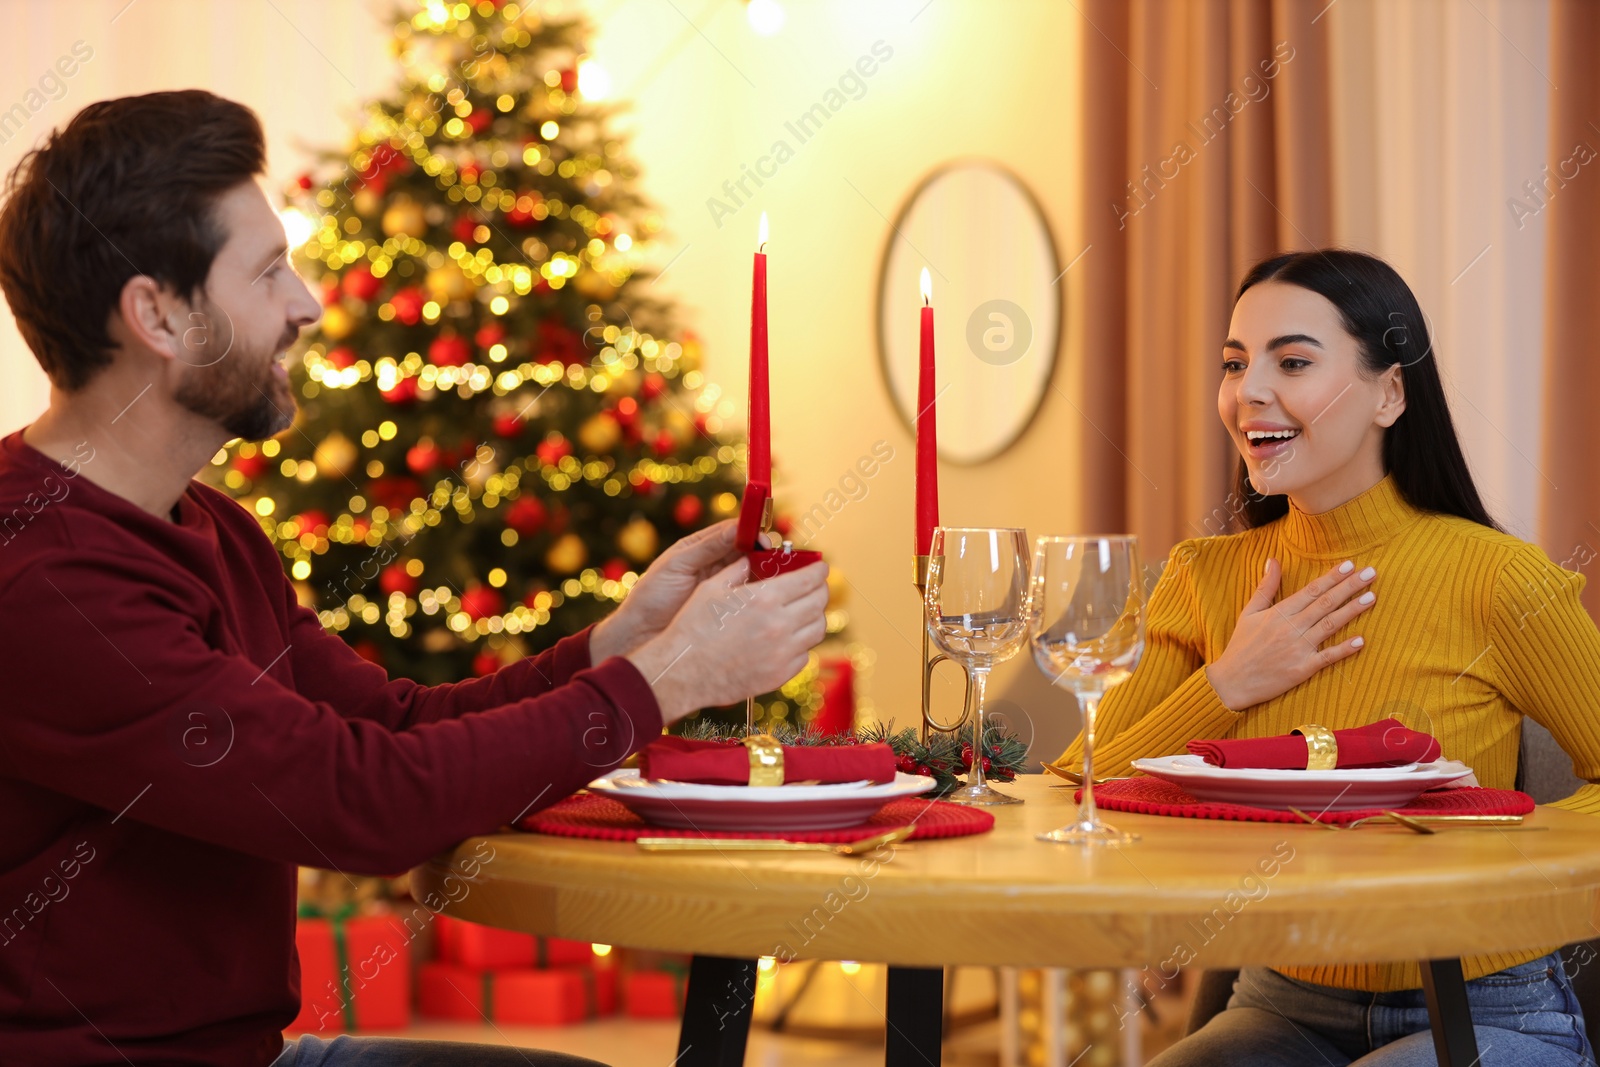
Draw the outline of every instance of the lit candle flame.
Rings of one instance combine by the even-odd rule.
[[[767,213],[763,212],[760,217],[758,232],[758,251],[764,251],[764,247],[769,238],[769,230]]]
[[[921,272],[920,279],[920,288],[922,297],[925,305],[931,304],[931,276],[928,268],[924,267]]]

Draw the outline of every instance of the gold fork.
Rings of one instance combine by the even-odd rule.
[[[688,851],[705,850],[728,851],[818,851],[844,856],[856,856],[871,852],[886,845],[900,842],[912,834],[916,827],[909,825],[856,841],[838,844],[800,842],[772,839],[727,839],[672,837],[641,837],[636,840],[636,846],[645,851]]]

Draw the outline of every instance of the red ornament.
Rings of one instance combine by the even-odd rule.
[[[345,272],[341,282],[341,288],[346,295],[364,302],[370,301],[382,289],[382,283],[365,264],[358,264]]]
[[[395,562],[384,568],[379,574],[379,587],[386,596],[399,593],[407,597],[413,597],[419,589],[420,583],[418,579],[407,572],[403,563]]]
[[[482,134],[493,121],[494,116],[487,108],[475,109],[465,120],[475,134]],[[476,172],[476,167],[471,168]]]
[[[600,574],[604,579],[612,581],[620,581],[629,569],[627,562],[619,558],[614,558],[601,565]]]
[[[353,519],[351,524],[352,532],[358,541],[364,540],[370,530],[370,523],[366,517],[357,517]]]
[[[517,228],[529,228],[541,221],[534,216],[533,211],[542,201],[542,197],[537,191],[529,190],[518,191],[514,205],[505,211],[504,216],[508,224]]]
[[[505,524],[523,537],[532,537],[541,531],[548,521],[548,511],[540,499],[529,494],[520,497],[507,508],[505,515]]]
[[[560,71],[560,84],[563,91],[570,94],[576,91],[578,84],[578,73],[576,68],[568,68]]]
[[[704,513],[704,503],[699,497],[692,495],[685,495],[678,500],[674,506],[673,515],[676,522],[681,526],[688,528],[696,525]]]
[[[553,466],[559,463],[561,459],[572,454],[572,447],[569,441],[559,433],[552,433],[536,447],[535,452],[537,457],[543,464]]]
[[[454,367],[463,365],[471,361],[473,355],[472,348],[466,339],[454,334],[444,334],[434,338],[429,347],[429,359],[435,366],[446,367]]]
[[[521,418],[515,415],[499,415],[492,420],[492,428],[495,434],[504,438],[513,439],[519,436],[527,424]]]
[[[346,346],[338,346],[328,351],[325,358],[337,368],[342,369],[352,366],[357,360],[357,356],[353,349]]]
[[[233,469],[248,479],[254,481],[267,470],[269,464],[266,458],[258,453],[250,456],[236,456],[232,463]]]
[[[381,648],[374,642],[366,639],[353,645],[352,649],[362,658],[381,667],[384,667],[384,659]]]
[[[458,240],[464,243],[469,242],[476,243],[473,237],[479,223],[470,216],[464,214],[458,218],[452,226],[452,235]]]
[[[639,405],[633,397],[622,397],[617,403],[612,413],[619,423],[626,426],[637,422],[639,414]]]
[[[339,301],[341,297],[341,292],[337,276],[330,274],[322,279],[322,302],[325,307],[331,306]]]
[[[504,607],[504,599],[498,591],[489,586],[475,585],[464,591],[460,597],[461,610],[473,621],[501,613]]]
[[[542,362],[558,361],[566,365],[573,365],[587,362],[581,348],[579,336],[559,320],[552,318],[540,321],[537,328],[538,340],[538,359]]]
[[[300,189],[304,191],[310,189],[314,183],[311,174],[304,173],[297,179],[296,183]]]
[[[645,376],[641,388],[641,394],[648,400],[653,400],[664,394],[666,387],[666,379],[660,373],[652,372]]]
[[[407,377],[397,380],[394,385],[387,389],[380,389],[381,394],[388,403],[398,406],[408,406],[418,400],[419,388],[415,377]]]
[[[318,510],[310,509],[297,515],[293,519],[303,534],[307,532],[316,533],[325,533],[329,524],[328,515]]]
[[[432,442],[417,444],[406,451],[406,463],[409,469],[419,476],[425,476],[442,465],[444,458],[443,452]]]
[[[482,170],[473,162],[469,162],[459,167],[458,174],[460,183],[464,185],[477,183]],[[488,114],[483,111],[475,111],[469,118],[469,123],[481,114]]]
[[[779,513],[774,516],[773,525],[781,535],[787,538],[792,530],[792,521],[788,515]]]
[[[421,492],[421,485],[416,479],[402,475],[392,475],[375,479],[368,484],[366,496],[376,506],[382,506],[392,513],[408,511],[411,503]]]
[[[389,302],[394,311],[396,320],[407,326],[415,325],[421,319],[422,309],[427,300],[422,292],[417,286],[408,286],[399,290],[391,297]]]
[[[472,662],[472,670],[476,676],[484,676],[492,674],[500,668],[501,662],[497,654],[486,650],[476,655]]]
[[[658,483],[648,478],[642,478],[635,487],[636,494],[643,496],[651,496],[659,488]]]
[[[652,450],[659,456],[666,457],[676,448],[676,439],[669,431],[661,430],[651,443]]]
[[[481,350],[486,350],[504,341],[506,336],[506,329],[500,322],[492,322],[480,328],[474,335],[474,342]]]

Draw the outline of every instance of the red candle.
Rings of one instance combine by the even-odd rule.
[[[760,217],[758,250],[754,257],[750,358],[749,402],[749,434],[748,479],[771,486],[770,438],[770,412],[768,366],[767,270],[764,248],[768,232],[767,216],[764,212]]]
[[[770,408],[768,364],[767,281],[765,247],[768,229],[767,217],[764,212],[760,219],[758,249],[754,256],[752,300],[749,389],[749,437],[746,487],[740,511],[736,543],[741,550],[748,552],[756,549],[771,491]]]
[[[917,556],[926,556],[930,552],[933,529],[939,525],[938,504],[936,428],[936,386],[933,312],[931,306],[931,281],[928,268],[921,271],[921,288],[924,304],[921,310],[920,335],[920,358],[916,426],[916,506],[915,547]]]

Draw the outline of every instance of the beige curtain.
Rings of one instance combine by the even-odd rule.
[[[1592,575],[1582,596],[1590,615],[1600,619],[1600,583],[1595,582],[1589,560],[1600,548],[1600,423],[1594,416],[1594,404],[1600,396],[1600,360],[1595,359],[1600,330],[1600,265],[1594,257],[1600,238],[1600,150],[1600,66],[1594,61],[1600,38],[1600,6],[1589,0],[1555,0],[1552,9],[1549,78],[1552,83],[1549,142],[1549,172],[1564,185],[1552,187],[1547,203],[1543,429],[1540,539],[1549,556],[1567,568]],[[1580,145],[1587,149],[1588,163],[1573,158]]]
[[[1237,455],[1214,410],[1232,291],[1248,265],[1273,252],[1327,245],[1331,239],[1329,63],[1324,0],[1308,4],[1291,0],[1078,0],[1088,27],[1083,65],[1085,129],[1087,300],[1076,312],[1085,319],[1085,523],[1089,528],[1137,533],[1154,563],[1180,539],[1222,532]]]

